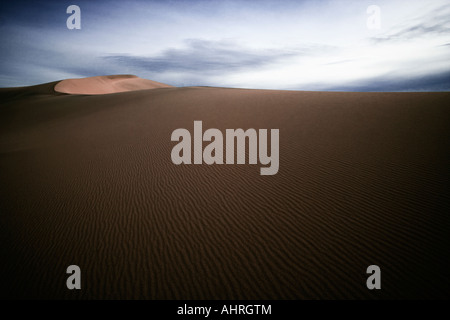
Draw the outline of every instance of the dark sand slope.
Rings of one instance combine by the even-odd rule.
[[[450,298],[449,193],[445,186],[449,182],[450,93],[342,93],[271,91],[213,88],[163,88],[103,95],[68,95],[53,92],[54,83],[35,87],[0,90],[0,274],[1,298],[146,298],[150,299],[281,298]],[[178,128],[193,129],[193,120],[202,120],[204,131],[208,128],[280,128],[280,170],[275,176],[260,176],[260,165],[174,165],[171,161],[171,132]],[[66,287],[66,267],[73,263],[82,269],[82,291],[69,291]],[[372,264],[380,265],[382,272],[382,291],[369,291],[366,287],[366,268]]]

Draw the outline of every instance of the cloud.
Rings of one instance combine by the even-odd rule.
[[[439,73],[433,73],[421,75],[417,75],[413,77],[393,75],[384,75],[364,80],[360,80],[348,83],[322,88],[322,90],[333,91],[355,91],[378,92],[384,91],[385,92],[395,92],[402,91],[400,92],[413,91],[450,91],[450,71],[444,71]]]
[[[211,41],[195,39],[186,40],[187,47],[178,49],[168,49],[158,56],[147,56],[113,55],[103,57],[104,60],[128,67],[138,70],[144,70],[161,73],[164,72],[188,72],[198,74],[209,74],[238,72],[245,69],[262,67],[289,57],[295,56],[299,53],[288,50],[250,50],[229,41]]]
[[[377,43],[380,43],[390,41],[403,41],[415,39],[425,36],[448,35],[450,32],[450,27],[443,25],[438,24],[432,25],[425,23],[420,23],[413,26],[407,27],[397,32],[389,34],[385,36],[373,37],[372,40]]]
[[[450,5],[445,5],[425,13],[414,19],[410,19],[391,28],[383,35],[371,38],[375,43],[391,41],[401,41],[418,39],[424,36],[430,37],[431,36],[437,36],[448,35],[450,32]]]

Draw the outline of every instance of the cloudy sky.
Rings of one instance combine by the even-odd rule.
[[[0,7],[0,87],[29,85],[69,78],[114,74],[131,74],[177,86],[209,86],[301,90],[377,91],[450,91],[450,2],[446,0],[371,0],[310,1],[294,0],[230,0],[100,1],[12,1],[2,0]],[[81,10],[81,29],[68,29],[66,23],[70,15],[65,12],[69,5],[78,5]],[[373,6],[379,9],[379,16]]]

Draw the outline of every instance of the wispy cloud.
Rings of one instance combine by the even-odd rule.
[[[423,37],[444,36],[448,36],[450,33],[450,4],[448,5],[444,5],[429,12],[424,13],[418,17],[412,18],[405,21],[402,21],[392,27],[382,35],[376,36],[371,39],[376,42],[397,41],[404,41],[418,39]]]
[[[295,56],[299,53],[288,50],[271,49],[269,50],[257,50],[247,49],[231,41],[211,41],[196,39],[191,39],[186,41],[187,46],[183,48],[165,50],[162,54],[155,56],[145,56],[113,55],[102,58],[118,65],[123,65],[138,70],[150,70],[157,73],[178,71],[181,72],[190,72],[202,74],[214,74],[218,72],[225,73],[237,72],[254,68],[262,67],[289,57]]]

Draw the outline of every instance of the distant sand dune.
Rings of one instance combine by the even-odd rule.
[[[448,239],[450,230],[450,196],[448,190],[450,159],[448,150],[450,93],[366,93],[282,91],[187,87],[183,88],[168,87],[104,95],[85,95],[89,93],[111,93],[135,83],[156,86],[156,82],[120,76],[61,81],[55,86],[60,90],[83,95],[67,95],[53,92],[53,83],[26,88],[0,89],[0,298],[218,299],[327,299],[450,298],[450,251]],[[260,176],[260,165],[174,165],[171,161],[171,132],[179,127],[193,131],[193,120],[202,120],[204,129],[280,129],[280,170],[275,176]],[[66,289],[66,267],[73,263],[82,269],[82,291]],[[382,272],[382,290],[367,290],[365,269],[372,264],[380,265]]]
[[[140,78],[133,75],[112,75],[108,76],[99,76],[77,79],[69,79],[61,81],[55,85],[55,90],[56,92],[72,94],[105,94],[141,90],[172,87],[172,86],[154,81]]]

